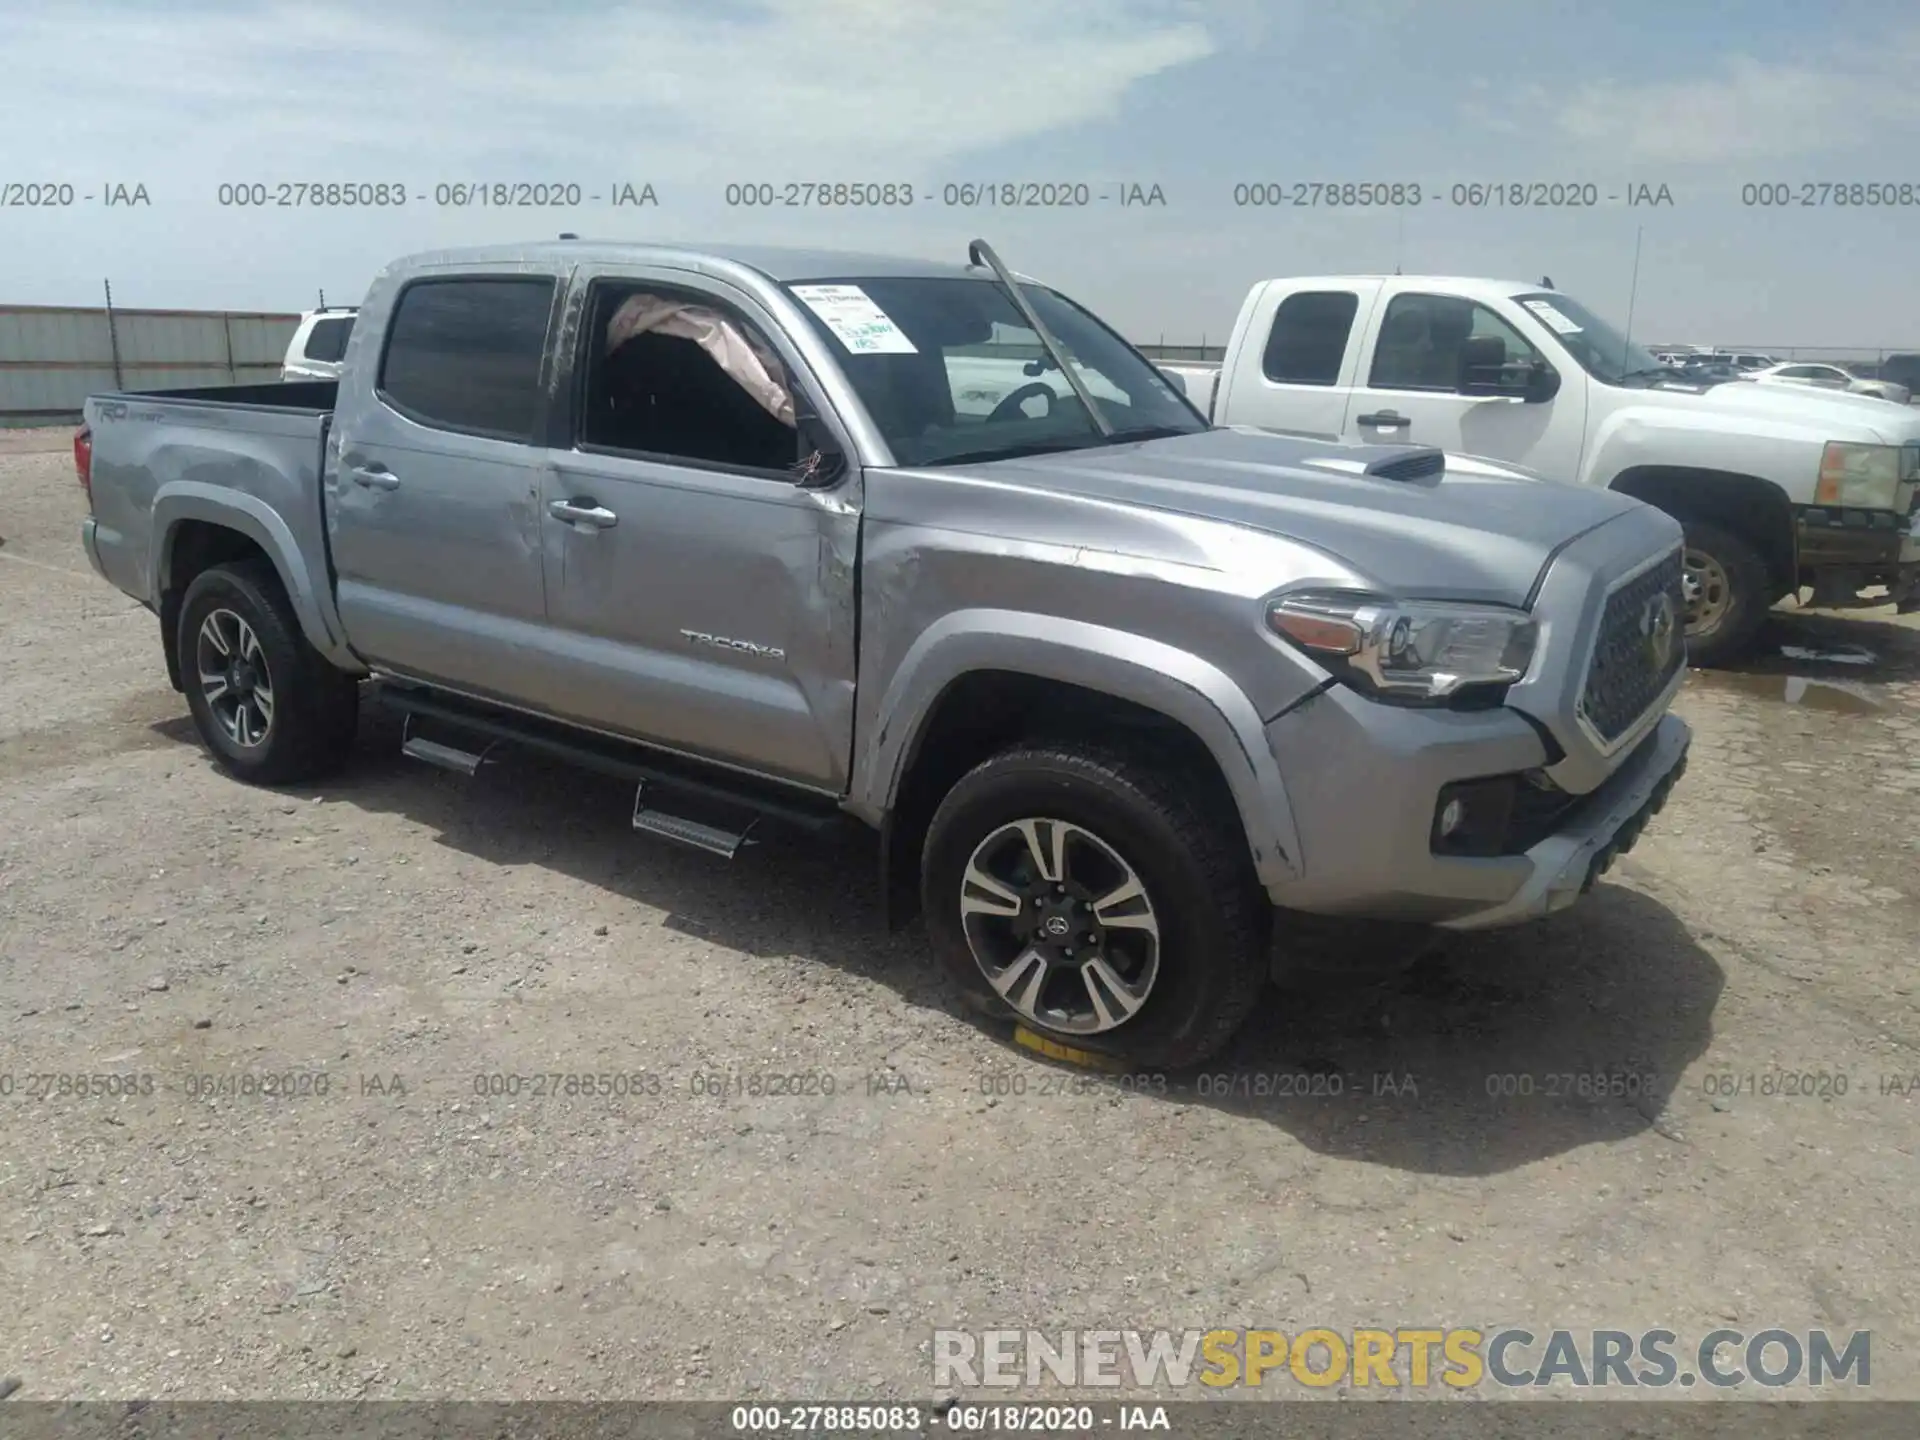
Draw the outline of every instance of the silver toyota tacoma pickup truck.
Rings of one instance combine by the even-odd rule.
[[[636,781],[635,828],[729,856],[763,829],[860,821],[878,831],[883,894],[893,924],[923,914],[934,950],[971,1004],[1052,1041],[1134,1064],[1177,1067],[1214,1055],[1242,1023],[1266,980],[1297,962],[1356,963],[1381,938],[1513,925],[1573,904],[1664,803],[1685,762],[1690,730],[1668,708],[1686,670],[1679,524],[1621,494],[1539,484],[1418,446],[1344,446],[1209,425],[1153,365],[1079,304],[1009,270],[983,241],[959,265],[835,253],[566,242],[417,255],[381,272],[360,310],[338,381],[94,396],[75,444],[91,564],[158,615],[168,670],[214,759],[242,781],[312,781],[347,760],[363,698],[402,710],[405,753],[466,773],[521,749],[554,755]],[[1025,379],[1010,391],[980,378],[1012,367]]]

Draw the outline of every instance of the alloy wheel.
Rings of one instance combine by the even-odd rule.
[[[962,923],[972,956],[990,985],[1023,1019],[1056,1032],[1085,1035],[1111,1031],[1134,1017],[1147,1002],[1159,973],[1160,931],[1156,912],[1142,879],[1113,846],[1084,827],[1056,819],[1027,818],[998,827],[976,846],[963,873],[960,901]]]
[[[200,689],[216,721],[235,744],[251,750],[265,743],[272,728],[275,701],[271,676],[258,636],[245,619],[231,609],[220,608],[209,612],[200,627],[195,648]]]

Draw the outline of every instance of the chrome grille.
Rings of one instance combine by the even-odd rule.
[[[1681,552],[1677,549],[1615,590],[1607,599],[1580,701],[1580,715],[1604,746],[1610,746],[1627,734],[1658,698],[1685,663],[1683,566]],[[1664,628],[1668,642],[1662,659],[1660,637]]]

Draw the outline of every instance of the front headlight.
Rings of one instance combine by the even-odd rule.
[[[1524,676],[1531,661],[1538,631],[1527,613],[1498,606],[1403,600],[1353,592],[1301,592],[1270,602],[1265,613],[1268,626],[1276,634],[1299,647],[1340,678],[1378,699],[1417,704],[1443,703],[1475,687],[1510,685]]]
[[[1900,486],[1920,474],[1920,447],[1872,444],[1834,441],[1825,445],[1815,497],[1815,504],[1864,509],[1890,510],[1897,509]]]

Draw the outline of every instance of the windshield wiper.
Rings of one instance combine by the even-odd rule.
[[[1172,425],[1158,425],[1116,430],[1109,434],[1108,439],[1113,442],[1136,442],[1175,437],[1203,432]]]
[[[1114,427],[1098,409],[1092,394],[1058,342],[1053,336],[1025,296],[1018,284],[987,242],[976,238],[969,246],[970,264],[987,266],[1069,383],[1101,436],[1111,438]]]
[[[921,463],[925,466],[932,467],[955,464],[980,463],[1089,449],[1095,447],[1086,440],[1069,441],[1038,442],[985,449],[938,457]]]
[[[1682,373],[1675,367],[1657,365],[1653,367],[1643,367],[1623,372],[1618,378],[1617,384],[1640,378],[1660,379],[1675,378]]]

